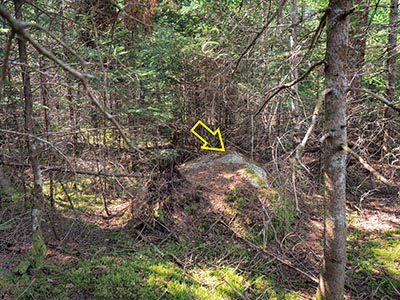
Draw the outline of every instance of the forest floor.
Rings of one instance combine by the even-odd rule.
[[[28,258],[31,222],[22,203],[14,202],[2,212],[2,223],[12,224],[12,229],[4,229],[0,247],[0,299],[144,299],[148,300],[177,299],[248,299],[312,299],[316,291],[322,248],[323,197],[313,182],[304,181],[299,193],[301,213],[296,214],[292,206],[282,206],[274,214],[280,218],[267,220],[253,189],[247,186],[229,190],[230,179],[225,181],[227,169],[216,169],[212,175],[208,169],[195,174],[199,184],[195,185],[178,174],[166,174],[153,178],[145,193],[136,199],[110,199],[108,205],[109,216],[105,213],[102,199],[87,197],[71,199],[74,209],[64,196],[57,201],[55,210],[50,210],[44,218],[43,230],[47,247],[44,267],[20,272],[18,266]],[[358,166],[349,166],[348,195],[348,259],[346,283],[346,299],[400,299],[400,219],[398,191],[382,185]],[[293,200],[283,188],[274,184],[272,176],[268,193],[281,203]],[[399,176],[397,168],[393,176]],[[213,193],[218,195],[210,200]]]

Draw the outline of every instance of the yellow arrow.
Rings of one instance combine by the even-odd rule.
[[[200,120],[191,128],[191,132],[204,143],[202,147],[201,148],[202,150],[221,151],[225,151],[224,143],[222,137],[220,130],[220,128],[217,128],[214,132],[201,121]],[[208,142],[195,131],[198,126],[202,125],[208,132],[215,136],[218,135],[221,147],[219,148],[208,147]]]

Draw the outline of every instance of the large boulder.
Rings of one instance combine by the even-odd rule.
[[[198,201],[189,200],[184,207],[185,213],[176,217],[178,227],[181,227],[181,232],[190,228],[203,228],[208,234],[215,224],[223,222],[233,228],[238,235],[252,239],[266,235],[265,223],[266,217],[265,213],[268,209],[272,198],[276,198],[268,180],[267,175],[263,168],[247,159],[242,155],[234,151],[227,151],[222,153],[211,153],[181,165],[179,169],[180,173],[191,188],[199,194]],[[181,195],[187,193],[188,189],[181,191]],[[204,223],[209,224],[204,227]]]
[[[246,181],[256,188],[264,187],[268,187],[267,175],[264,169],[252,162],[251,162],[242,155],[235,151],[228,151],[220,153],[213,153],[206,156],[203,156],[197,159],[186,163],[180,166],[180,172],[192,182],[198,182],[205,179],[208,182],[217,180],[221,176],[221,172],[223,173],[225,178],[229,178],[241,181]],[[208,176],[204,176],[204,174],[209,174]]]

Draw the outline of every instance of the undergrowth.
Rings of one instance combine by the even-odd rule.
[[[16,298],[21,299],[135,299],[151,300],[164,299],[178,300],[196,299],[203,300],[214,299],[218,300],[235,299],[240,299],[245,296],[253,298],[262,297],[262,299],[298,299],[297,292],[283,290],[276,284],[274,276],[241,270],[237,264],[240,259],[243,263],[251,257],[247,249],[228,245],[208,251],[204,256],[209,258],[201,263],[183,266],[169,256],[160,255],[160,251],[171,254],[177,257],[183,255],[189,251],[188,244],[179,244],[170,242],[156,250],[148,245],[139,250],[123,251],[116,249],[104,251],[100,249],[87,248],[84,257],[75,257],[65,261],[61,260],[50,264],[46,264],[43,268],[21,276],[0,272],[1,280],[1,289]],[[226,254],[227,248],[231,248],[230,261],[218,261],[222,254]]]

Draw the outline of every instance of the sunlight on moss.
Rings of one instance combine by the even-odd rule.
[[[151,284],[157,285],[164,284],[170,280],[173,279],[181,279],[181,276],[179,276],[180,271],[179,268],[171,263],[160,263],[156,265],[149,266],[149,270],[152,271],[147,280],[148,283]]]
[[[50,299],[79,299],[83,295],[89,299],[122,299],[155,300],[160,299],[175,300],[179,299],[218,300],[229,300],[240,299],[240,294],[252,298],[262,297],[262,299],[297,299],[298,293],[277,290],[274,284],[273,274],[269,277],[255,273],[248,273],[240,270],[234,265],[227,264],[219,266],[201,266],[182,268],[168,259],[159,257],[152,248],[144,249],[140,252],[132,252],[132,256],[122,257],[117,253],[108,253],[101,256],[99,250],[94,248],[89,252],[95,254],[72,261],[65,261],[55,264],[45,266],[46,273],[37,273],[36,281],[32,283],[30,279],[16,278],[18,282],[18,288],[15,292],[19,294],[27,288],[28,292],[20,299],[39,299],[44,294]],[[165,246],[176,255],[188,250],[185,245],[169,243]],[[116,233],[112,238],[123,238],[124,233]],[[6,279],[0,286],[7,287],[11,279]],[[246,253],[246,248],[240,251]],[[58,288],[61,284],[65,288]],[[240,254],[241,258],[246,257]]]
[[[372,251],[376,257],[378,263],[385,266],[389,272],[395,275],[400,275],[400,230],[394,231],[388,231],[382,236],[386,239],[381,240],[378,247],[372,249]]]
[[[349,245],[348,257],[349,261],[353,266],[353,278],[365,282],[366,288],[378,296],[387,295],[391,293],[396,294],[400,287],[399,274],[400,276],[400,247],[399,230],[390,230],[380,234],[372,234],[358,230],[352,229],[348,235]],[[366,282],[365,278],[370,278]]]

